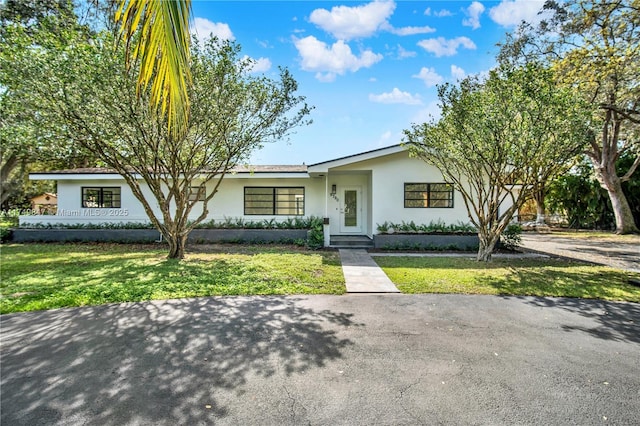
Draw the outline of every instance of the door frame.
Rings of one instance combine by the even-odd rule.
[[[362,186],[356,185],[346,185],[344,186],[340,186],[339,219],[339,234],[357,234],[359,235],[364,233],[363,226],[363,205]],[[357,205],[356,214],[356,220],[358,225],[355,227],[348,227],[344,226],[344,213],[345,191],[356,191],[356,201]]]

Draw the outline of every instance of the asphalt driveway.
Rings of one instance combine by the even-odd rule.
[[[626,236],[617,238],[614,234],[608,237],[580,237],[579,233],[570,237],[549,233],[536,233],[528,232],[522,234],[522,247],[530,250],[603,265],[634,272],[640,272],[640,236]]]
[[[568,299],[449,295],[351,295],[339,296],[205,298],[115,305],[1,316],[1,425],[74,424],[116,425],[235,424],[275,425],[476,424],[636,425],[640,416],[640,304]]]

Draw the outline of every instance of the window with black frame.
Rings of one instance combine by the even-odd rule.
[[[82,208],[121,208],[121,187],[82,187]]]
[[[304,216],[305,202],[304,187],[244,187],[244,215],[273,215]]]
[[[189,195],[188,200],[189,202],[200,201],[204,201],[206,197],[206,188],[198,186],[191,186],[189,190]]]
[[[404,183],[404,208],[453,208],[453,185],[446,183]]]

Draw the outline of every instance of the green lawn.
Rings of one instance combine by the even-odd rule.
[[[640,288],[627,284],[629,277],[640,279],[640,274],[628,273],[602,266],[593,266],[564,260],[548,259],[495,259],[489,263],[478,262],[469,258],[421,257],[374,257],[375,260],[403,293],[448,293],[526,295],[587,298],[610,300],[622,300],[640,302]]]
[[[9,244],[0,246],[0,313],[27,311],[118,302],[219,295],[330,294],[341,294],[346,291],[338,252],[309,251],[279,246],[194,246],[183,261],[166,260],[166,248],[149,245],[83,244]]]

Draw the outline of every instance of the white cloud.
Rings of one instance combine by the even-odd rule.
[[[456,80],[461,80],[465,78],[466,77],[466,73],[465,72],[462,68],[455,65],[451,65],[451,76]]]
[[[508,28],[517,26],[523,21],[533,24],[537,24],[544,19],[550,16],[550,12],[539,13],[544,5],[544,0],[502,0],[501,3],[489,10],[489,15],[493,21],[502,26]]]
[[[332,72],[320,73],[322,72],[318,72],[314,75],[316,79],[321,82],[328,83],[335,81],[336,77],[336,74]]]
[[[402,36],[421,34],[432,33],[437,30],[433,28],[428,26],[416,27],[418,26],[411,26],[398,28],[394,28],[389,25],[383,28],[386,29],[390,32],[397,35]]]
[[[442,10],[435,12],[433,12],[433,15],[437,17],[446,17],[453,16],[453,13],[450,11],[446,9],[442,9]]]
[[[468,26],[476,29],[480,28],[480,17],[485,10],[485,8],[482,3],[479,2],[474,0],[468,8],[463,11],[468,18],[463,19],[462,23],[464,26]]]
[[[492,70],[484,70],[474,74],[473,75],[481,81],[484,81],[488,79],[490,75],[490,71]]]
[[[369,94],[369,100],[372,102],[388,104],[397,104],[418,105],[423,104],[418,94],[413,95],[408,92],[404,92],[399,90],[398,88],[394,88],[391,92],[386,93],[382,93],[378,95],[373,94]]]
[[[444,82],[444,78],[437,73],[434,68],[430,68],[422,67],[418,74],[412,76],[413,78],[417,78],[423,80],[423,81],[427,87],[432,87],[443,82]]]
[[[373,77],[372,77],[367,81],[372,82],[377,82],[377,78]]]
[[[337,39],[346,41],[354,39],[368,37],[380,30],[390,32],[396,35],[402,36],[431,33],[437,31],[433,28],[428,26],[411,26],[395,28],[388,21],[396,7],[395,2],[391,0],[376,0],[365,5],[352,7],[346,6],[335,6],[330,11],[325,9],[316,9],[310,14],[309,21],[331,34]]]
[[[325,9],[317,9],[312,12],[309,19],[314,24],[333,35],[336,39],[348,40],[370,36],[387,24],[387,20],[393,13],[396,6],[393,1],[374,1],[365,5],[352,7],[344,6],[335,6],[329,11]]]
[[[427,122],[436,121],[440,119],[441,115],[441,108],[437,101],[432,101],[424,108],[417,112],[412,119],[412,123],[423,123]]]
[[[386,131],[381,136],[380,135],[379,142],[383,142],[387,141],[391,138],[392,134],[392,132],[390,131]]]
[[[400,45],[398,45],[398,58],[400,59],[404,59],[417,56],[417,52],[413,51],[409,51],[405,49]]]
[[[268,40],[259,40],[257,39],[256,41],[258,45],[259,45],[263,48],[267,49],[268,48],[273,48],[274,46],[270,44]]]
[[[424,11],[424,15],[427,16],[431,16],[431,14],[432,12],[430,7],[429,7]]]
[[[301,57],[301,66],[304,71],[317,71],[316,77],[318,80],[326,82],[335,80],[336,75],[341,75],[348,71],[354,72],[361,68],[367,68],[380,61],[384,57],[380,54],[377,54],[369,50],[362,52],[359,57],[353,54],[350,47],[343,41],[339,40],[329,47],[327,44],[318,40],[314,36],[309,36],[302,39],[294,39],[294,43]]]
[[[418,42],[418,45],[429,52],[434,53],[436,57],[451,56],[457,54],[457,49],[461,46],[467,49],[476,49],[475,43],[467,37],[456,37],[458,38],[448,40],[442,37],[427,39]]]
[[[191,34],[195,35],[201,43],[202,42],[211,37],[217,37],[220,39],[233,41],[235,38],[228,24],[224,23],[216,23],[203,18],[196,17],[193,21],[193,25],[190,30]]]
[[[271,61],[267,58],[261,57],[257,59],[251,58],[247,55],[246,55],[241,59],[245,60],[250,59],[253,61],[253,66],[251,70],[252,73],[260,73],[268,71],[272,65]]]

